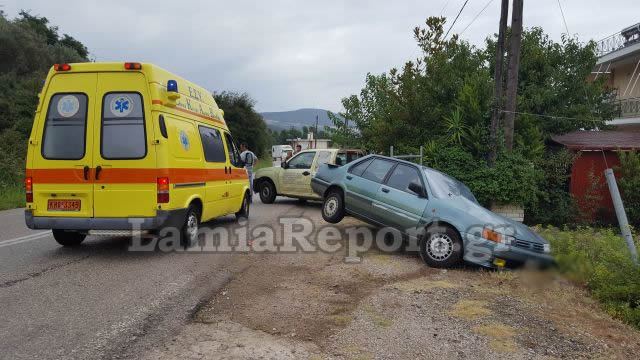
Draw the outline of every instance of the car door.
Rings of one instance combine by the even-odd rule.
[[[157,176],[156,149],[153,143],[155,136],[149,108],[148,84],[143,74],[138,72],[122,73],[99,73],[96,94],[99,104],[95,110],[95,118],[99,120],[94,136],[95,149],[93,153],[95,169],[94,184],[94,217],[147,217],[156,215],[157,199]]]
[[[240,155],[240,152],[235,142],[232,137],[228,132],[224,132],[225,141],[229,158],[227,165],[228,169],[227,173],[229,193],[228,212],[237,212],[240,208],[244,194],[243,190],[245,186],[249,186],[248,182],[249,180],[246,170],[243,166]]]
[[[421,218],[428,201],[426,194],[423,179],[418,168],[410,164],[399,163],[392,171],[378,191],[377,197],[379,201],[379,208],[383,217],[387,220],[388,224],[406,233],[410,233],[411,229],[415,229],[421,221]],[[422,192],[418,194],[409,188],[411,183],[420,185]]]
[[[204,155],[204,165],[206,172],[206,184],[204,205],[205,209],[206,219],[218,217],[228,213],[229,203],[229,193],[227,183],[227,165],[228,161],[222,134],[220,130],[216,128],[202,125],[198,125],[198,129]]]
[[[46,112],[44,117],[39,120],[41,125],[35,130],[29,143],[29,147],[34,147],[32,163],[28,167],[26,176],[33,183],[33,210],[35,216],[93,217],[93,181],[92,176],[94,144],[93,134],[96,121],[94,112],[97,75],[93,73],[54,74],[43,100],[42,111]]]
[[[322,164],[331,163],[334,152],[327,150],[318,150],[314,161],[312,167],[310,176],[305,176],[304,179],[305,183],[304,188],[304,196],[313,198],[321,199],[318,195],[314,193],[311,187],[311,180],[315,175]]]
[[[396,164],[392,161],[375,157],[356,163],[348,171],[345,178],[346,194],[346,199],[345,203],[347,211],[365,217],[381,224],[386,224],[384,216],[380,209],[380,205],[377,198],[378,190],[391,169]]]
[[[314,149],[297,153],[291,160],[287,161],[286,166],[280,173],[280,179],[281,188],[279,192],[284,195],[295,196],[304,196],[309,190],[310,186],[311,172],[317,152]]]

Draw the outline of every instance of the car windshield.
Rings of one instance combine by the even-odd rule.
[[[441,198],[446,198],[450,196],[461,196],[477,204],[478,202],[473,194],[468,187],[459,181],[438,171],[428,168],[424,168],[430,187],[436,197]]]

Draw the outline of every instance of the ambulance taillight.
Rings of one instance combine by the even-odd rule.
[[[33,182],[32,177],[26,177],[25,180],[25,186],[26,202],[28,203],[32,203],[33,201]]]
[[[167,177],[161,177],[157,178],[157,203],[169,203],[169,178]]]

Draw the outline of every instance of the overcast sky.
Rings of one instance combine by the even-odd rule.
[[[231,90],[248,92],[256,101],[258,111],[279,111],[310,107],[341,110],[340,98],[360,92],[367,72],[381,73],[419,55],[411,31],[429,16],[441,14],[453,21],[465,0],[418,0],[271,1],[108,1],[90,0],[74,1],[0,0],[0,6],[12,18],[23,8],[35,15],[45,16],[64,33],[68,33],[83,42],[97,61],[130,61],[153,62],[213,91]],[[570,33],[583,40],[600,39],[640,21],[640,0],[560,0]],[[525,0],[524,27],[541,26],[555,40],[565,31],[557,0]],[[461,36],[474,44],[481,45],[486,37],[497,31],[500,0],[494,0]],[[451,32],[461,32],[490,0],[470,0]]]

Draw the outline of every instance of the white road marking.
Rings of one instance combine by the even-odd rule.
[[[50,236],[52,234],[51,231],[43,231],[45,232],[41,232],[20,237],[3,241],[0,242],[0,248],[6,247],[9,246],[28,242]]]

